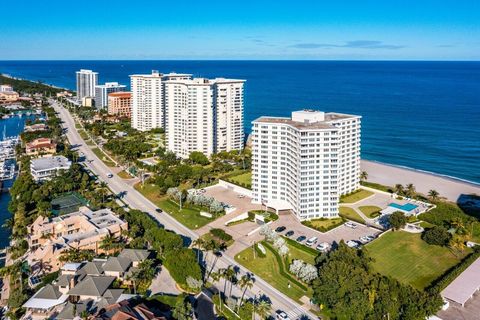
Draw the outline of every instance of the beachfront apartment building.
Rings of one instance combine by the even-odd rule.
[[[131,98],[131,92],[116,92],[108,94],[108,106],[107,110],[109,115],[121,117],[130,118],[131,116],[132,103]]]
[[[83,69],[76,72],[76,83],[77,97],[79,101],[86,97],[95,97],[95,87],[98,83],[98,73],[91,70]]]
[[[186,158],[194,151],[199,151],[208,156],[217,152],[243,149],[244,140],[243,117],[243,106],[244,80],[218,78],[214,79],[196,78],[192,79],[183,79],[169,80],[165,82],[165,107],[166,123],[165,128],[167,149],[173,152],[179,157]]]
[[[165,128],[165,100],[164,93],[165,81],[170,80],[191,79],[191,74],[179,74],[175,73],[163,74],[155,70],[153,70],[151,74],[142,74],[130,75],[131,82],[132,102],[131,127],[141,131],[148,131],[157,128]]]
[[[33,178],[36,182],[40,182],[44,181],[49,180],[57,174],[61,170],[67,170],[71,168],[72,162],[63,156],[50,156],[36,159],[32,159],[30,163],[30,171]]]
[[[292,117],[261,117],[253,121],[252,158],[252,179],[253,203],[260,203],[278,211],[289,210],[300,220],[307,220],[317,218],[334,218],[338,216],[339,197],[354,191],[359,188],[360,178],[360,150],[361,116],[336,113],[327,113],[310,110],[292,112]]]
[[[126,90],[126,86],[122,85],[117,82],[107,82],[103,85],[96,85],[95,88],[95,96],[94,94],[95,107],[100,110],[100,109],[104,109],[108,104],[108,95],[115,92],[124,91]]]

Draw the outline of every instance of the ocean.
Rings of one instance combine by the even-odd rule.
[[[252,120],[263,115],[276,116],[289,116],[292,111],[306,108],[362,115],[362,158],[458,178],[480,184],[480,62],[337,61],[0,61],[0,72],[27,79],[39,81],[75,90],[75,71],[84,68],[99,72],[99,82],[114,81],[129,85],[129,74],[148,73],[153,69],[162,72],[184,72],[203,77],[229,77],[247,80],[245,90],[245,128],[249,133]]]

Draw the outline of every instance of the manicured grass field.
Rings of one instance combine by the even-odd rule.
[[[374,194],[373,192],[363,189],[359,189],[348,195],[344,196],[341,197],[340,200],[341,203],[354,203],[366,198]]]
[[[109,167],[115,167],[115,163],[108,158],[103,151],[102,151],[98,148],[94,147],[96,148],[92,148],[92,150],[97,157]]]
[[[380,213],[378,213],[382,210],[380,207],[374,206],[360,206],[359,208],[361,212],[367,216],[367,217],[372,219],[373,218],[377,217]]]
[[[267,247],[266,249],[266,256],[263,258],[258,257],[254,258],[253,250],[251,247],[244,250],[235,256],[235,260],[266,281],[278,290],[295,300],[299,301],[302,296],[306,295],[310,297],[312,294],[310,287],[306,293],[305,290],[294,283],[280,273],[280,268],[274,255]]]
[[[302,224],[317,230],[321,232],[326,232],[334,228],[339,226],[345,222],[342,218],[334,218],[332,219],[314,219],[307,221],[302,222]]]
[[[247,172],[236,176],[230,177],[229,176],[229,180],[231,180],[241,185],[244,184],[251,186],[251,176],[252,176],[251,172]]]
[[[129,179],[134,178],[124,170],[123,170],[119,172],[118,175],[120,178],[125,179]]]
[[[340,206],[339,208],[339,212],[340,216],[344,217],[344,218],[362,223],[365,223],[365,220],[353,209],[349,207]]]
[[[416,288],[422,289],[428,286],[431,282],[439,277],[449,269],[458,263],[470,251],[466,250],[461,256],[455,256],[450,249],[443,247],[428,244],[422,240],[420,234],[413,234],[402,231],[388,232],[381,237],[365,247],[365,249],[370,256],[376,260],[373,263],[374,269],[380,273],[394,278],[404,283],[410,284]]]
[[[290,241],[287,240],[287,245],[289,249],[288,259],[290,262],[295,259],[299,259],[311,264],[315,264],[315,259],[318,254],[315,249],[309,250],[306,246],[305,249],[301,249],[302,244],[300,244],[292,245],[291,241],[295,241],[290,239]],[[311,253],[316,253],[314,254]]]
[[[163,200],[159,202],[159,206],[162,210],[166,212],[172,216],[178,221],[190,229],[197,229],[215,220],[214,218],[210,218],[204,217],[200,215],[200,210],[195,208],[182,208],[182,210],[179,210],[179,206],[171,200]]]

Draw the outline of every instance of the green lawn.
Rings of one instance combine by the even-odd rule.
[[[249,172],[242,173],[238,175],[234,176],[230,176],[226,179],[231,181],[233,181],[232,182],[250,189],[251,187],[251,178],[252,174],[250,170]]]
[[[364,181],[361,181],[361,185],[382,191],[392,193],[393,188],[388,186],[383,185],[376,183]]]
[[[314,249],[310,247],[306,247],[305,245],[298,243],[291,239],[285,238],[287,245],[289,249],[288,259],[290,263],[293,259],[299,259],[311,264],[315,264],[315,260],[316,256],[320,253]]]
[[[388,232],[381,237],[364,247],[368,254],[375,260],[373,264],[374,269],[380,273],[394,278],[404,283],[410,284],[418,289],[422,289],[428,286],[431,282],[439,277],[450,268],[459,263],[462,258],[471,251],[465,250],[462,256],[455,256],[450,249],[444,247],[429,245],[421,239],[420,234],[413,234],[402,231]]]
[[[78,131],[78,132],[82,139],[86,141],[90,140],[90,139],[86,133],[83,129],[79,130]]]
[[[317,230],[321,232],[326,232],[334,228],[339,226],[344,223],[344,219],[342,218],[334,218],[330,219],[326,218],[323,218],[319,219],[314,219],[306,221],[304,221],[301,223],[309,227]]]
[[[379,216],[380,213],[378,213],[382,210],[380,207],[374,206],[360,206],[359,208],[361,212],[367,216],[367,217],[372,219],[378,216]]]
[[[180,211],[178,205],[172,201],[167,199],[159,202],[159,207],[166,212],[172,216],[178,221],[190,229],[197,229],[215,220],[215,218],[210,218],[204,217],[200,215],[200,209],[194,208],[183,208]]]
[[[125,179],[129,179],[134,178],[124,170],[123,170],[119,172],[118,175],[120,178]]]
[[[340,206],[339,209],[339,215],[344,218],[351,220],[356,221],[360,223],[365,223],[365,220],[353,209],[349,207]]]
[[[157,206],[160,206],[160,203],[166,198],[160,194],[160,189],[157,185],[148,183],[144,183],[143,186],[140,182],[136,184],[135,183],[134,188],[139,192]]]
[[[109,167],[115,167],[115,163],[108,158],[103,151],[98,148],[94,147],[96,148],[92,148],[92,150],[97,157],[101,160]]]
[[[295,300],[299,301],[302,296],[306,295],[311,297],[313,291],[309,288],[307,292],[296,284],[291,281],[280,273],[280,268],[274,255],[269,248],[265,247],[266,251],[266,256],[263,258],[258,257],[254,258],[252,247],[249,247],[235,256],[235,260],[266,281],[278,290]],[[290,288],[288,287],[290,283]]]
[[[374,194],[373,192],[363,189],[358,189],[350,194],[343,196],[341,196],[340,201],[340,203],[354,203],[366,198]]]

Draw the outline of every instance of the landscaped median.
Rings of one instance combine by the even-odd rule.
[[[108,157],[103,151],[96,147],[95,147],[91,149],[96,156],[106,165],[109,167],[116,167],[116,164],[108,158]]]

